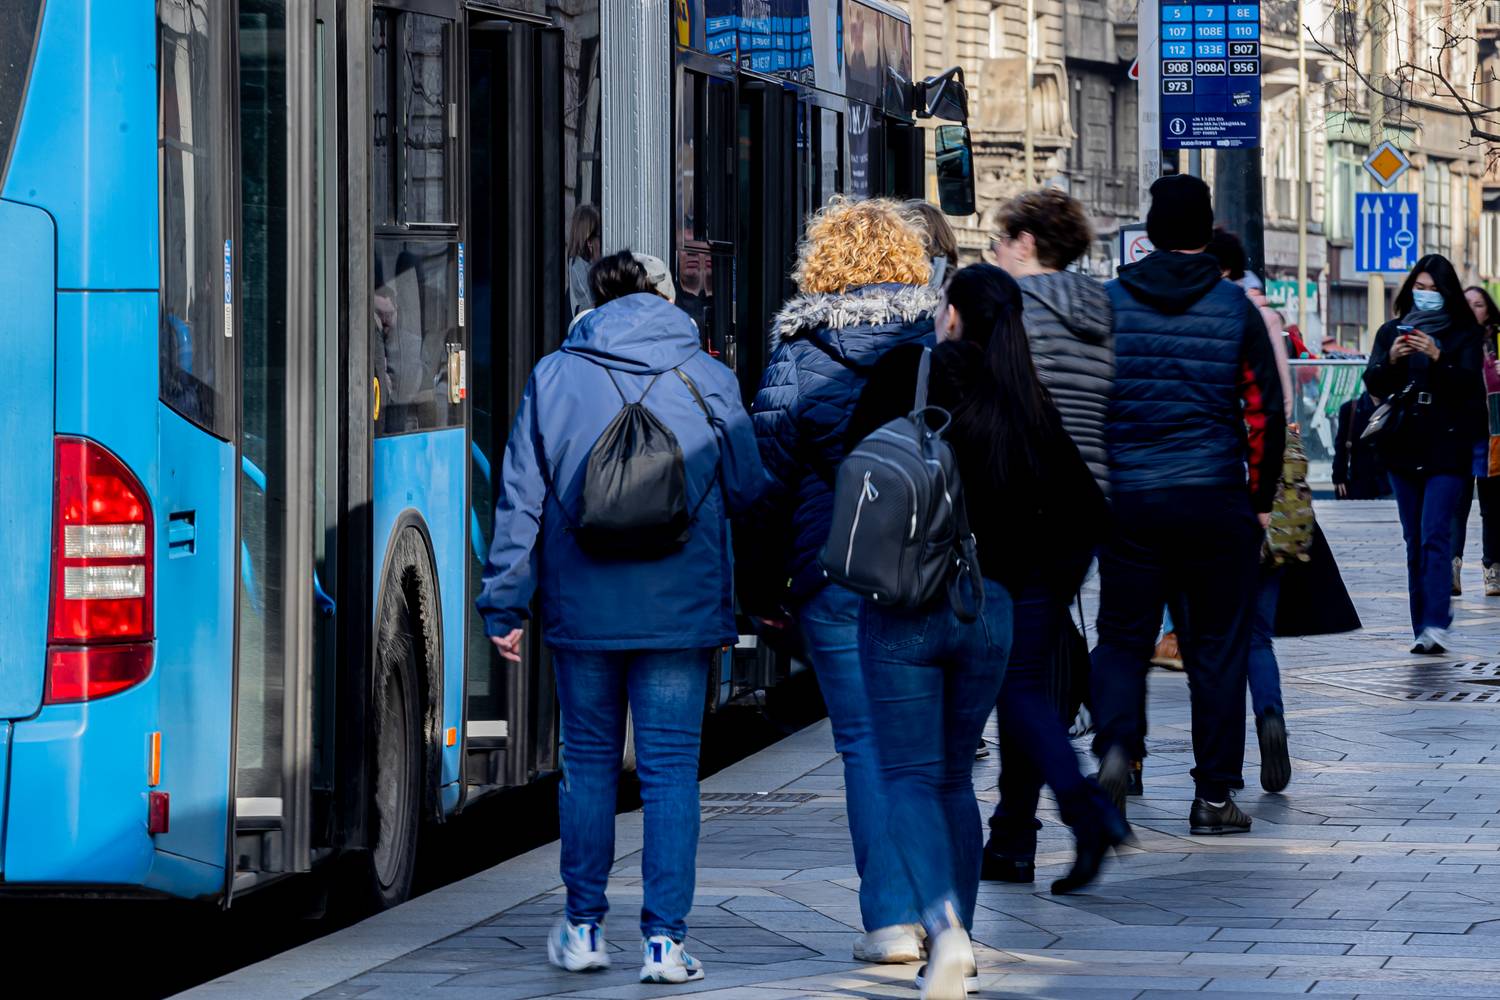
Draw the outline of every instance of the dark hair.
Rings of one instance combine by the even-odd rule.
[[[958,261],[958,246],[955,234],[945,215],[940,209],[928,202],[918,199],[908,200],[906,205],[919,219],[924,237],[926,249],[929,257],[947,259],[950,266],[956,266]]]
[[[974,264],[956,271],[947,289],[944,301],[955,308],[962,321],[962,341],[983,356],[976,387],[953,412],[954,440],[972,442],[988,451],[988,464],[997,482],[1013,488],[1015,476],[1038,476],[1044,442],[1058,416],[1050,397],[1038,378],[1022,320],[1022,298],[1019,286],[1003,269],[989,264]]]
[[[600,237],[602,220],[598,209],[590,203],[580,203],[575,210],[569,225],[566,249],[566,257],[590,260],[590,243]]]
[[[1001,207],[997,221],[998,229],[1012,240],[1024,232],[1030,233],[1035,241],[1038,260],[1045,267],[1057,270],[1066,268],[1086,252],[1092,239],[1092,231],[1082,203],[1056,188],[1045,188],[1020,194]]]
[[[626,249],[614,254],[604,255],[589,268],[588,283],[596,308],[616,299],[638,293],[657,293],[643,265],[637,261],[630,250]]]
[[[1475,285],[1465,289],[1465,296],[1469,292],[1476,292],[1481,296],[1485,306],[1487,315],[1486,328],[1500,326],[1500,309],[1487,289],[1479,285]]]
[[[1236,282],[1244,278],[1246,272],[1247,256],[1242,242],[1238,236],[1222,227],[1216,227],[1205,251],[1218,262],[1221,271],[1226,272],[1229,280]]]
[[[1394,310],[1397,318],[1403,318],[1414,309],[1412,290],[1417,276],[1425,272],[1432,278],[1444,301],[1444,308],[1457,330],[1477,326],[1476,322],[1465,298],[1463,286],[1452,264],[1445,256],[1438,254],[1428,254],[1420,259],[1409,273],[1395,299]]]

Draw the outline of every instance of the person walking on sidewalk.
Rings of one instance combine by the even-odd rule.
[[[1452,264],[1442,255],[1430,254],[1418,261],[1395,299],[1395,317],[1379,329],[1363,379],[1371,394],[1387,400],[1393,417],[1378,434],[1381,453],[1391,475],[1406,546],[1411,625],[1415,639],[1411,652],[1428,655],[1444,652],[1450,640],[1452,575],[1452,524],[1466,478],[1472,478],[1475,450],[1487,433],[1483,364],[1483,337]]]
[[[864,602],[859,621],[859,653],[872,705],[881,772],[888,799],[887,832],[901,854],[903,883],[910,902],[921,911],[930,959],[918,977],[924,996],[960,999],[977,974],[967,930],[973,923],[981,860],[981,830],[972,778],[972,748],[999,693],[1013,634],[1012,596],[1036,588],[1042,595],[1071,595],[1081,583],[1093,550],[1091,528],[1104,520],[1104,499],[1033,367],[1022,321],[1022,295],[1015,281],[998,268],[982,263],[956,272],[937,315],[938,345],[931,350],[926,402],[952,416],[943,438],[953,447],[983,579],[984,601],[979,617],[966,623],[958,617],[945,594],[933,605],[913,611]],[[886,423],[913,412],[925,347],[911,344],[894,348],[879,360],[853,414],[847,439],[852,445]],[[1056,719],[1056,707],[1043,703],[1036,709]],[[1102,810],[1086,814],[1097,822]]]
[[[1285,567],[1267,551],[1262,554],[1255,594],[1247,667],[1249,688],[1261,757],[1261,785],[1266,792],[1274,794],[1284,791],[1292,776],[1278,661],[1274,649],[1275,622]],[[1267,332],[1283,394],[1283,416],[1289,427],[1293,417],[1292,377],[1279,314],[1270,308],[1259,286],[1246,289],[1247,297],[1259,310]],[[1218,261],[1222,277],[1245,288],[1247,257],[1240,237],[1218,226],[1206,252]]]
[[[1114,315],[1116,378],[1108,428],[1113,529],[1102,550],[1099,640],[1093,655],[1093,687],[1101,784],[1122,812],[1132,760],[1145,756],[1140,713],[1146,670],[1165,603],[1173,601],[1185,612],[1178,626],[1191,695],[1196,795],[1188,822],[1195,835],[1248,831],[1251,820],[1230,800],[1230,786],[1242,779],[1247,656],[1261,543],[1279,479],[1285,431],[1281,384],[1260,312],[1204,251],[1212,238],[1213,214],[1209,188],[1197,177],[1173,174],[1153,182],[1146,229],[1157,250],[1142,261],[1124,266],[1108,287]]]
[[[703,978],[702,965],[682,948],[693,897],[699,817],[698,768],[701,726],[711,657],[735,641],[729,515],[749,506],[766,486],[753,431],[732,372],[700,350],[697,327],[668,300],[673,287],[662,262],[621,253],[602,258],[590,271],[591,296],[597,307],[575,319],[561,348],[541,359],[530,376],[506,446],[492,544],[477,605],[500,656],[518,663],[533,595],[539,591],[547,642],[553,652],[564,751],[559,803],[562,878],[567,888],[566,915],[548,938],[551,963],[575,973],[609,965],[603,932],[627,707],[632,715],[645,819],[643,861],[642,982],[679,983]],[[670,437],[680,472],[679,515],[650,547],[630,548],[598,526],[610,499],[594,473],[618,420],[632,418],[658,446]],[[643,529],[624,537],[633,543],[645,535]]]
[[[1359,396],[1344,403],[1339,409],[1332,472],[1336,495],[1340,500],[1361,500],[1380,499],[1390,496],[1391,490],[1389,475],[1382,462],[1375,441],[1362,437],[1379,403],[1366,392],[1361,392]],[[1500,530],[1500,511],[1497,511],[1496,527]]]
[[[1015,625],[1010,657],[997,705],[1000,754],[999,801],[989,821],[990,837],[983,853],[983,879],[1024,883],[1034,882],[1038,801],[1043,781],[1053,790],[1063,819],[1074,833],[1077,851],[1072,872],[1052,885],[1055,893],[1074,891],[1092,882],[1108,851],[1123,840],[1129,829],[1096,784],[1084,777],[1055,704],[1057,652],[1078,587],[1059,589],[1055,563],[1065,561],[1062,583],[1081,581],[1101,536],[1108,477],[1105,426],[1114,371],[1109,298],[1100,282],[1065,269],[1089,247],[1093,235],[1080,202],[1051,188],[1021,194],[1002,208],[993,245],[998,264],[1016,281],[1022,296],[1024,330],[1037,377],[1055,405],[1061,424],[1090,471],[1096,488],[1079,490],[1079,513],[1014,581]],[[959,302],[958,315],[975,315],[976,307]]]
[[[1462,594],[1461,573],[1468,521],[1476,491],[1479,499],[1482,529],[1482,560],[1485,597],[1500,596],[1500,475],[1491,475],[1491,442],[1500,438],[1497,414],[1500,407],[1487,407],[1489,434],[1476,449],[1473,476],[1466,479],[1453,522],[1453,596]],[[1465,298],[1483,334],[1484,373],[1487,402],[1500,394],[1500,363],[1497,359],[1497,334],[1500,330],[1500,310],[1487,290],[1478,285],[1465,289]]]
[[[836,199],[810,221],[794,275],[801,291],[775,317],[770,334],[771,359],[752,409],[756,434],[772,487],[741,533],[762,551],[779,550],[780,580],[790,581],[783,599],[800,627],[831,721],[836,749],[843,756],[848,819],[860,884],[860,906],[865,932],[854,944],[854,957],[860,961],[901,963],[918,959],[921,946],[916,912],[901,887],[900,866],[886,829],[884,796],[875,753],[875,733],[857,644],[860,599],[850,591],[828,584],[816,560],[830,530],[835,472],[845,453],[848,422],[872,366],[889,350],[899,345],[931,343],[939,291],[930,286],[930,264],[922,233],[900,203],[880,199],[859,201]]]

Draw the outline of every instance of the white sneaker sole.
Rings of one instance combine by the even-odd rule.
[[[640,975],[640,982],[644,984],[676,985],[704,980],[703,969],[690,970],[685,967],[651,967],[643,966]]]

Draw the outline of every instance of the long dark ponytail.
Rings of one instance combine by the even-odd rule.
[[[1013,486],[1020,480],[1039,478],[1045,445],[1059,418],[1048,392],[1038,379],[1022,321],[1022,298],[1019,286],[1004,270],[989,264],[975,264],[955,272],[946,291],[945,303],[954,307],[962,320],[962,340],[956,344],[943,344],[933,357],[955,381],[968,387],[954,411],[952,435],[955,442],[986,456],[996,485]]]

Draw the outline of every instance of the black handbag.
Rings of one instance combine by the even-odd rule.
[[[1091,657],[1087,641],[1070,613],[1066,610],[1062,615],[1054,645],[1053,660],[1051,675],[1053,701],[1064,726],[1071,726],[1078,714],[1080,707],[1088,702],[1091,679]],[[1079,621],[1085,621],[1081,593],[1076,597]]]
[[[1377,406],[1361,436],[1361,440],[1388,438],[1404,417],[1408,401],[1415,388],[1414,382],[1406,385]]]

